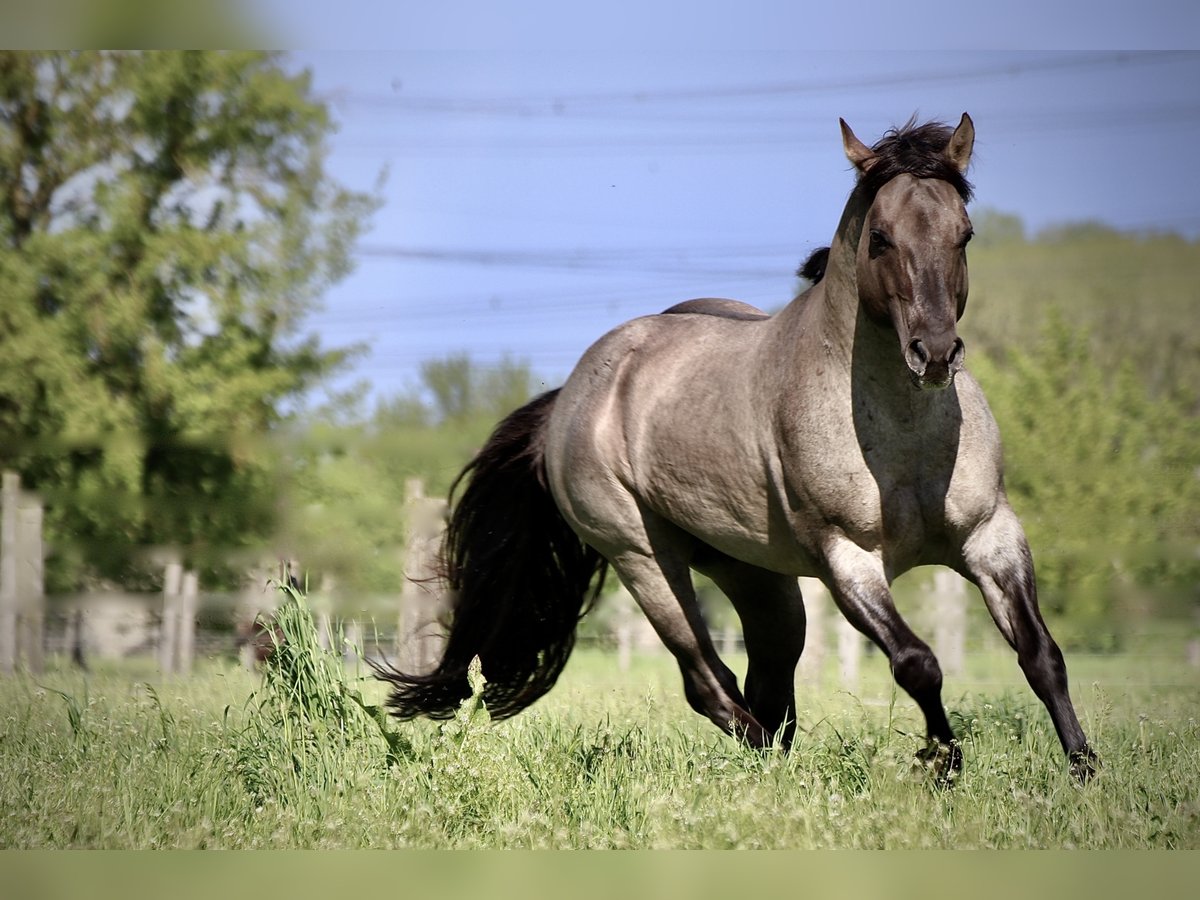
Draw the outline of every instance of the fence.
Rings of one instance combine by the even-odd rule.
[[[198,657],[239,655],[248,666],[254,663],[251,626],[258,614],[272,612],[278,593],[267,588],[268,576],[280,573],[278,560],[265,560],[249,575],[242,590],[231,594],[203,593],[196,573],[186,569],[177,554],[160,552],[164,587],[160,593],[136,594],[113,591],[46,599],[42,575],[42,508],[36,497],[22,490],[16,474],[4,473],[0,557],[0,675],[22,667],[33,672],[41,671],[46,653],[65,655],[82,667],[90,660],[140,656],[155,659],[163,674],[187,675]],[[414,479],[408,486],[404,581],[395,597],[371,604],[379,616],[351,614],[352,604],[333,602],[336,586],[325,576],[311,598],[326,645],[332,644],[332,609],[341,612],[345,637],[374,657],[386,657],[408,672],[426,671],[435,665],[445,641],[440,623],[450,604],[437,577],[437,552],[448,508],[445,499],[426,497],[421,483]],[[842,688],[855,690],[867,642],[838,612],[822,582],[802,578],[809,632],[797,677],[814,684],[832,667]],[[947,677],[964,672],[969,593],[965,582],[955,573],[942,569],[921,585],[924,598],[913,619],[918,632],[927,635]],[[596,640],[615,649],[617,667],[629,670],[634,654],[662,652],[662,645],[628,593],[620,588],[600,606],[600,630],[588,622],[580,643]],[[715,635],[722,652],[740,650],[741,635],[727,614]],[[1200,639],[1193,638],[1185,650],[1192,668],[1200,668]],[[998,641],[992,628],[978,630]]]
[[[273,610],[274,598],[264,595],[265,572],[277,567],[276,561],[265,562],[243,591],[234,595],[201,594],[198,576],[169,551],[158,554],[164,572],[162,594],[137,594],[112,591],[52,599],[48,620],[42,581],[42,506],[35,496],[21,490],[17,474],[3,474],[3,539],[0,564],[0,672],[12,672],[18,665],[39,672],[46,651],[67,655],[80,666],[92,658],[109,659],[133,655],[153,655],[164,674],[188,674],[198,655],[240,655],[247,664],[253,663],[249,627],[257,615]],[[437,573],[437,553],[447,514],[447,500],[427,497],[418,478],[407,484],[405,578],[398,595],[395,632],[380,634],[378,627],[351,620],[344,626],[351,643],[359,643],[365,634],[373,637],[368,651],[392,657],[404,671],[428,671],[438,660],[445,639],[440,623],[449,605]],[[799,677],[815,681],[827,655],[836,644],[843,686],[855,687],[865,640],[836,613],[823,585],[815,579],[801,579],[808,612],[808,639]],[[613,607],[608,642],[615,645],[618,667],[628,670],[634,652],[659,652],[662,646],[627,592],[620,588],[607,602]],[[961,667],[964,600],[959,577],[947,572],[934,588],[940,603],[933,643],[949,675]],[[328,646],[331,633],[329,603],[321,601],[333,593],[333,583],[325,577],[316,595],[318,626]],[[740,633],[730,624],[717,636],[724,650],[736,650],[740,644]],[[198,636],[197,623],[203,617],[208,625]]]
[[[44,591],[42,530],[43,508],[37,497],[21,490],[19,475],[5,471],[0,488],[0,674],[12,673],[19,664],[34,672],[41,671],[43,664],[44,625],[43,602]]]

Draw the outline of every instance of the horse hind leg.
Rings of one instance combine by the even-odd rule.
[[[745,694],[749,709],[770,735],[786,749],[791,745],[796,727],[795,672],[805,643],[806,623],[804,606],[797,579],[753,566],[712,551],[713,555],[694,562],[695,568],[707,576],[729,597],[741,621],[748,659]]]
[[[883,650],[888,657],[896,683],[912,697],[926,718],[928,744],[917,756],[942,784],[951,784],[962,768],[961,749],[950,726],[941,697],[943,675],[939,664],[930,647],[912,631],[896,609],[881,561],[849,540],[843,539],[825,550],[831,592],[839,608],[849,621]]]
[[[695,540],[651,513],[644,517],[648,545],[608,555],[612,565],[655,629],[660,638],[676,659],[683,678],[685,698],[693,709],[753,747],[765,747],[771,743],[771,735],[751,712],[738,687],[736,677],[720,659],[701,615],[691,578],[689,561]]]

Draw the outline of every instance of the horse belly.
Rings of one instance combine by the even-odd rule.
[[[709,546],[733,558],[781,574],[808,576],[819,574],[820,530],[813,524],[825,522],[821,516],[800,514],[783,486],[778,451],[771,442],[770,435],[751,412],[754,404],[739,405],[719,418],[704,415],[704,403],[685,407],[692,413],[671,424],[648,428],[639,441],[640,451],[633,466],[639,494],[647,505]],[[719,420],[720,427],[704,425]]]

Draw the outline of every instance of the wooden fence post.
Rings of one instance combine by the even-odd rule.
[[[176,671],[182,674],[190,674],[194,660],[195,640],[198,599],[198,574],[194,571],[188,570],[183,573],[181,580],[178,611],[177,632],[177,648]]]
[[[738,648],[738,640],[740,633],[735,625],[731,622],[727,622],[722,628],[720,634],[720,651],[723,656],[727,657],[737,652]]]
[[[937,569],[933,575],[932,592],[935,616],[933,649],[945,675],[958,675],[963,672],[965,664],[966,597],[965,582],[960,575],[949,569]]]
[[[848,691],[854,691],[858,689],[860,665],[863,649],[864,636],[844,617],[839,617],[837,627],[841,681],[843,688]]]
[[[19,598],[18,589],[18,500],[20,488],[20,476],[13,472],[4,472],[2,478],[2,492],[0,496],[0,674],[12,674],[15,670],[17,659],[17,619]]]
[[[355,677],[361,676],[362,655],[366,652],[363,647],[361,626],[357,620],[351,620],[345,624],[343,638],[344,642],[340,650],[344,664],[351,668]]]
[[[21,662],[28,671],[38,673],[43,669],[44,617],[44,591],[43,508],[37,496],[21,492],[19,474],[4,471],[0,485],[0,674],[11,674]]]
[[[44,665],[44,555],[42,534],[44,514],[40,500],[33,496],[24,496],[18,509],[17,550],[18,567],[17,578],[18,608],[18,652],[27,671],[37,674],[42,672]]]
[[[335,587],[335,582],[332,576],[327,573],[323,573],[320,578],[319,584],[315,595],[310,598],[310,605],[316,615],[316,621],[318,644],[324,650],[334,650],[338,653],[342,654],[342,648],[334,648],[334,627],[331,613],[332,603],[332,597]]]
[[[820,684],[826,652],[826,630],[829,602],[829,593],[820,579],[804,577],[799,579],[800,587],[804,601],[806,620],[806,631],[805,644],[799,667],[799,674],[802,681],[815,686]]]
[[[617,645],[617,660],[618,670],[624,673],[630,670],[632,662],[633,636],[635,605],[633,598],[624,585],[620,585],[607,601],[615,606],[614,633]]]
[[[404,672],[425,673],[435,667],[441,656],[445,639],[439,620],[446,606],[445,586],[439,576],[438,557],[448,509],[447,500],[425,497],[423,481],[410,478],[406,483],[406,544],[404,554],[404,579],[399,598],[400,611],[397,635],[398,667]]]
[[[64,643],[68,650],[72,664],[82,670],[87,670],[87,640],[84,608],[80,605],[69,612]]]
[[[172,560],[165,565],[161,625],[159,639],[159,659],[161,672],[165,675],[174,673],[177,667],[180,625],[181,590],[183,575],[183,568],[181,563]]]
[[[1200,634],[1195,634],[1187,643],[1185,652],[1187,661],[1191,667],[1200,669]],[[1196,608],[1194,612],[1193,620],[1197,631],[1200,631],[1200,608]]]

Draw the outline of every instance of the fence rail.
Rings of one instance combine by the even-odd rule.
[[[226,656],[254,663],[252,622],[273,610],[278,594],[266,587],[269,572],[279,573],[279,561],[264,561],[239,593],[203,593],[197,575],[184,567],[178,554],[161,553],[164,589],[155,593],[102,592],[45,598],[42,577],[42,507],[34,495],[22,491],[16,474],[4,473],[0,551],[0,675],[18,668],[39,672],[47,654],[64,656],[83,667],[91,660],[142,656],[155,659],[164,674],[187,675],[198,658]],[[448,604],[437,577],[436,556],[447,511],[446,500],[426,497],[419,480],[408,485],[405,581],[393,598],[373,598],[369,605],[378,615],[345,614],[341,631],[371,657],[388,659],[408,671],[424,671],[436,664],[444,639],[439,623]],[[966,672],[969,654],[1001,649],[1001,639],[991,627],[967,630],[971,593],[963,579],[949,570],[936,572],[923,589],[923,599],[913,621],[927,635],[947,677],[953,678]],[[851,691],[858,685],[869,644],[842,618],[821,581],[804,577],[801,581],[808,621],[806,646],[797,675],[802,682],[816,683],[835,671],[838,684]],[[578,643],[613,649],[618,669],[629,670],[634,654],[666,652],[629,594],[622,588],[603,599],[599,626],[586,624]],[[1186,660],[1190,671],[1200,673],[1200,632],[1182,636],[1178,631],[1162,642],[1162,652],[1144,655],[1148,669],[1158,660]],[[328,646],[334,608],[346,612],[357,604],[334,602],[335,584],[326,576],[311,599]],[[713,631],[722,653],[744,651],[740,630],[727,611]],[[1074,653],[1075,660],[1087,660],[1091,655]]]

